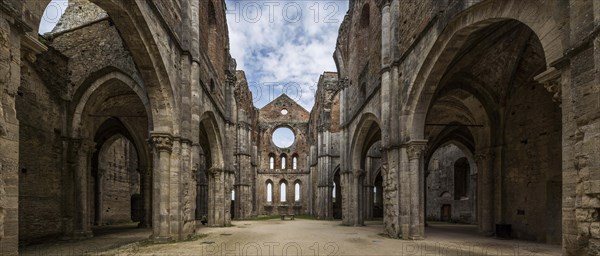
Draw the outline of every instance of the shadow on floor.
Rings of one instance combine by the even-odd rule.
[[[49,239],[37,244],[25,246],[19,249],[20,255],[74,255],[95,254],[122,246],[128,244],[148,239],[152,233],[152,229],[141,228],[137,228],[137,223],[129,223],[129,224],[95,227],[93,229],[94,237],[88,239],[63,241],[56,239]]]

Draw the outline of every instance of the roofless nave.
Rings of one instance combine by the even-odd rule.
[[[73,0],[54,33],[43,39],[36,32],[48,0],[1,0],[0,5],[0,171],[0,246],[3,254],[16,254],[21,246],[57,238],[72,239],[90,238],[98,226],[137,221],[140,227],[151,227],[154,242],[183,240],[203,228],[200,222],[206,220],[209,226],[229,226],[232,219],[245,220],[261,215],[305,214],[324,220],[340,219],[345,226],[363,226],[366,220],[382,220],[385,235],[397,239],[427,240],[426,222],[443,221],[476,224],[480,235],[510,236],[515,239],[562,245],[564,255],[600,255],[600,184],[600,83],[597,41],[599,2],[589,0],[529,1],[504,0],[450,1],[350,0],[350,8],[341,26],[334,56],[338,71],[321,75],[313,109],[309,112],[284,95],[261,109],[254,108],[243,70],[238,70],[229,52],[224,0],[130,1],[108,0]],[[270,135],[278,128],[292,129],[296,139],[288,148],[276,147]]]

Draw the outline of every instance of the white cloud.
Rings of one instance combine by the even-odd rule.
[[[227,16],[230,34],[231,54],[237,61],[239,69],[245,70],[252,90],[256,106],[260,108],[284,92],[309,110],[314,103],[314,95],[319,77],[324,71],[335,71],[336,67],[332,57],[335,48],[339,26],[348,8],[348,0],[276,1],[227,0]]]
[[[38,31],[38,34],[44,34],[51,31],[55,27],[68,6],[68,0],[52,0],[48,5],[43,13]]]

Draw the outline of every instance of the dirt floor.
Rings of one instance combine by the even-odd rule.
[[[59,255],[78,255],[86,252],[96,255],[265,255],[561,255],[560,246],[549,245],[513,240],[498,240],[477,235],[475,225],[433,224],[426,229],[426,240],[415,241],[389,239],[382,235],[383,226],[381,222],[368,222],[366,226],[360,227],[342,226],[340,221],[296,220],[233,221],[234,226],[226,228],[200,228],[197,233],[201,236],[198,240],[166,244],[152,244],[146,241],[132,243],[132,239],[144,240],[150,234],[148,230],[130,230],[121,233],[99,236],[92,239],[75,243],[49,245],[26,249],[23,255],[58,255],[52,252],[64,252]],[[126,239],[130,244],[119,247],[114,246],[106,248],[100,245],[106,246],[116,243],[123,245]],[[92,250],[84,250],[86,245],[93,246]],[[65,246],[76,250],[60,249]],[[71,251],[79,253],[70,254]]]

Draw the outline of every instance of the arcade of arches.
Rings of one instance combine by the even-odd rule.
[[[342,23],[333,55],[338,72],[324,72],[319,79],[314,107],[308,112],[285,93],[260,109],[255,107],[245,74],[230,55],[225,0],[124,1],[116,0],[71,0],[56,29],[42,36],[37,33],[43,12],[50,0],[0,0],[0,247],[2,255],[18,254],[19,247],[52,239],[87,239],[101,226],[129,223],[152,230],[151,240],[162,242],[185,240],[203,228],[202,222],[213,227],[229,226],[233,220],[249,220],[261,215],[310,215],[323,220],[341,220],[342,225],[361,226],[379,220],[388,238],[418,240],[427,238],[428,224],[447,222],[476,225],[479,236],[492,236],[559,245],[565,255],[600,255],[600,94],[599,1],[586,0],[534,1],[502,0],[451,1],[349,0],[349,10]],[[282,127],[294,134],[289,147],[275,145],[272,134]]]

